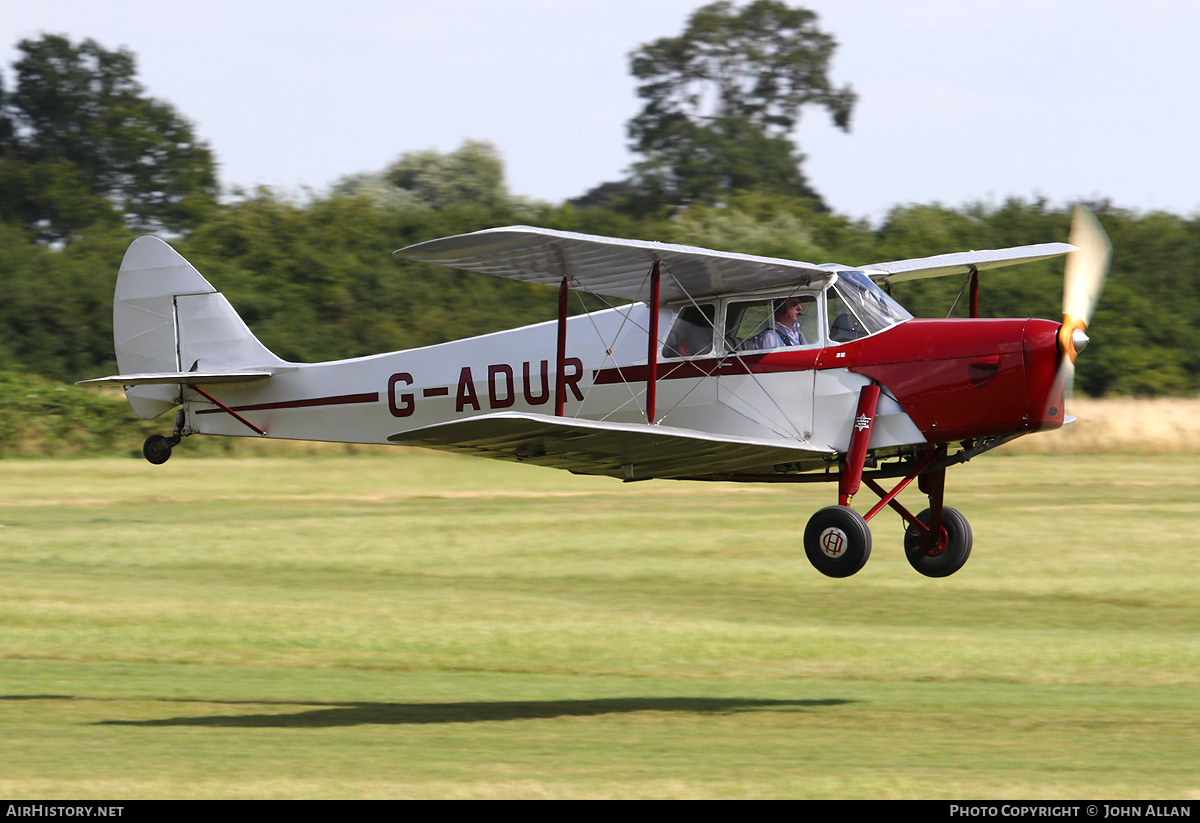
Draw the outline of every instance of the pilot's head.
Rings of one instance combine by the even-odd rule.
[[[776,302],[774,315],[776,320],[783,321],[798,319],[803,314],[801,300],[799,297],[791,297]]]

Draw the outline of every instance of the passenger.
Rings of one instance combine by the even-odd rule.
[[[667,357],[687,357],[705,354],[711,351],[713,340],[713,320],[715,316],[715,307],[707,304],[699,307],[688,306],[683,309],[663,349],[663,355]]]
[[[767,349],[780,347],[805,345],[806,341],[798,325],[803,314],[800,297],[791,297],[776,303],[773,327],[761,332],[753,338],[752,349]]]

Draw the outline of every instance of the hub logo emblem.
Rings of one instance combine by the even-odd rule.
[[[845,532],[840,529],[834,527],[830,527],[823,531],[820,536],[818,542],[822,551],[827,557],[834,558],[840,557],[845,553],[848,543],[848,538]]]

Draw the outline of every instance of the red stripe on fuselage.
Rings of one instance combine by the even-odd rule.
[[[791,372],[815,369],[821,350],[814,349],[735,355],[719,358],[696,359],[682,362],[659,362],[657,369],[657,380],[664,380],[761,373]],[[623,367],[611,367],[594,371],[594,385],[615,384],[625,382],[645,382],[649,377],[649,368],[644,365]]]

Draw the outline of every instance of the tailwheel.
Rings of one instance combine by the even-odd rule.
[[[842,578],[853,575],[863,567],[869,558],[871,549],[871,533],[863,516],[849,507],[839,505],[824,508],[816,512],[809,521],[805,530],[803,542],[808,559],[817,570],[829,577]]]
[[[152,464],[159,465],[164,463],[170,458],[173,446],[178,443],[178,438],[168,438],[161,435],[152,435],[144,441],[142,452],[146,460]]]
[[[159,435],[152,435],[145,440],[142,451],[143,455],[148,462],[155,465],[160,465],[164,463],[170,458],[173,447],[179,444],[184,436],[191,432],[185,427],[186,419],[184,411],[181,409],[176,412],[173,433],[170,437]]]
[[[909,525],[904,538],[905,553],[910,564],[917,571],[926,576],[935,578],[946,577],[958,571],[968,561],[973,543],[972,532],[969,523],[963,514],[952,507],[942,507],[940,534],[935,535],[914,525]],[[927,509],[918,516],[918,520],[927,526],[932,521],[931,510]]]

